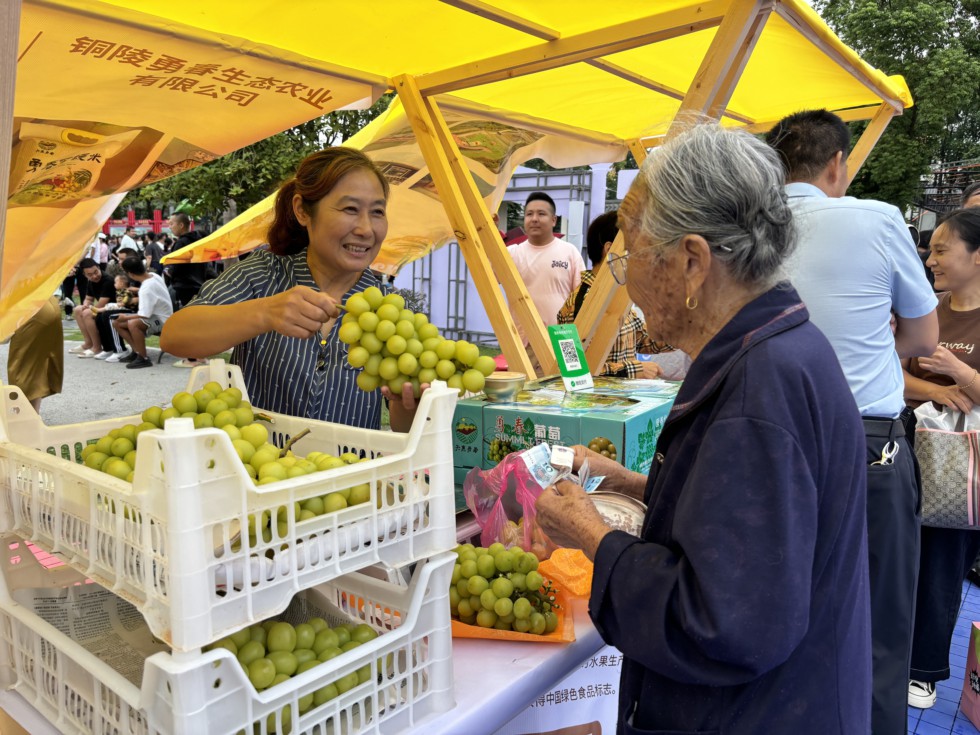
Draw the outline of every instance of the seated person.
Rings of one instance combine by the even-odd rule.
[[[137,299],[138,283],[135,287],[126,274],[115,276],[116,301],[107,304],[101,308],[92,308],[96,316],[95,320],[102,342],[106,349],[101,353],[96,355],[96,359],[103,359],[109,362],[116,362],[132,353],[132,352],[122,341],[114,327],[115,317],[122,313],[135,313],[137,309],[138,297]]]
[[[654,353],[671,349],[653,342],[649,339],[645,325],[632,306],[621,324],[615,341],[605,362],[599,370],[593,370],[595,375],[635,378],[658,378],[662,371],[656,362],[643,362],[636,359],[636,353]],[[602,214],[591,223],[587,232],[587,249],[593,269],[583,272],[581,283],[569,296],[558,313],[558,324],[568,324],[574,322],[602,264],[618,232],[616,224],[617,213],[613,211]]]
[[[87,280],[87,294],[81,305],[73,309],[73,315],[84,339],[83,344],[69,351],[81,358],[92,358],[106,351],[106,347],[102,342],[100,335],[95,324],[95,315],[92,311],[93,307],[102,308],[114,298],[115,292],[111,277],[106,274],[95,260],[84,257],[77,266]]]
[[[126,275],[121,264],[124,259],[128,257],[138,255],[136,251],[130,248],[120,248],[110,255],[110,261],[106,269],[107,274],[114,278],[120,275]]]
[[[152,367],[152,362],[147,358],[145,340],[147,334],[159,334],[165,321],[173,314],[173,307],[169,292],[162,278],[156,274],[147,272],[144,260],[138,256],[131,256],[122,261],[123,268],[130,278],[140,284],[138,296],[139,304],[136,314],[120,314],[115,321],[115,327],[120,336],[132,346],[132,354],[119,360],[130,369]]]

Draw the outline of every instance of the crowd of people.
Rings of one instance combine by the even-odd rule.
[[[893,735],[906,732],[906,706],[932,707],[936,682],[950,676],[947,661],[961,584],[980,548],[980,533],[921,527],[918,467],[913,449],[916,405],[927,400],[965,412],[980,404],[980,355],[973,337],[980,312],[980,185],[964,192],[963,207],[939,222],[923,259],[899,211],[889,204],[847,197],[850,132],[842,119],[822,109],[788,115],[762,139],[713,124],[700,124],[666,142],[645,161],[618,212],[596,218],[587,235],[592,270],[587,271],[579,249],[555,235],[556,205],[543,191],[529,195],[525,209],[526,241],[508,248],[545,325],[574,320],[604,260],[640,310],[624,315],[613,353],[597,373],[647,378],[660,374],[636,355],[678,349],[692,360],[645,476],[581,446],[575,448],[575,470],[587,460],[604,487],[643,500],[648,510],[639,536],[609,528],[581,487],[563,480],[537,500],[537,520],[556,544],[582,549],[595,566],[588,612],[603,638],[624,652],[618,732]],[[230,349],[256,407],[299,416],[378,429],[386,401],[393,431],[408,430],[417,405],[412,389],[361,391],[340,339],[341,304],[353,294],[390,288],[369,269],[387,233],[388,180],[369,157],[351,148],[329,148],[307,157],[277,194],[268,247],[208,278],[205,271],[157,273],[156,237],[98,238],[73,275],[87,287],[74,314],[84,338],[78,355],[146,367],[145,336],[159,332],[161,349],[189,360]],[[193,240],[185,218],[175,214],[169,225],[179,247]],[[626,252],[609,257],[609,247],[621,232]]]
[[[185,213],[175,213],[169,220],[170,235],[150,232],[137,233],[133,227],[127,227],[121,236],[98,234],[86,249],[84,256],[63,281],[61,304],[67,317],[74,318],[84,342],[68,351],[82,359],[92,358],[112,363],[124,363],[128,369],[153,367],[146,350],[146,336],[160,334],[164,323],[180,308],[194,299],[203,285],[214,273],[208,264],[182,263],[165,267],[162,262],[164,255],[197,241],[203,235],[190,229],[190,219]],[[192,367],[202,362],[202,358],[187,358],[174,363],[179,367]]]

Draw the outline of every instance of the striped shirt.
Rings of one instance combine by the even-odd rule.
[[[235,347],[231,361],[241,368],[250,399],[256,407],[275,412],[364,428],[380,429],[382,395],[380,391],[364,392],[355,383],[360,370],[347,363],[348,346],[338,340],[339,318],[332,327],[324,346],[317,335],[304,339],[283,336],[275,331],[262,334]],[[254,251],[249,257],[227,269],[216,279],[207,282],[187,308],[197,305],[227,305],[271,296],[301,285],[320,291],[308,267],[306,248],[299,253],[287,256],[277,256],[265,250]],[[390,289],[366,269],[358,281],[345,295],[343,300],[374,285],[387,293]],[[248,317],[243,307],[243,319]]]

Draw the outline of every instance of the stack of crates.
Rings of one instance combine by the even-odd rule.
[[[219,429],[194,429],[190,419],[171,419],[164,429],[139,433],[134,481],[129,483],[80,464],[82,448],[116,428],[141,421],[139,416],[47,428],[16,386],[0,387],[0,684],[14,688],[61,732],[132,735],[203,735],[405,733],[424,717],[453,707],[451,645],[448,598],[455,540],[451,429],[457,391],[437,383],[422,396],[412,430],[406,434],[360,429],[266,412],[271,440],[280,446],[306,428],[310,433],[293,445],[296,452],[356,453],[367,461],[257,487],[245,470],[226,432]],[[243,628],[273,617],[300,622],[313,611],[332,623],[368,623],[379,637],[268,689],[257,692],[230,650],[202,648]],[[138,623],[167,647],[146,658],[138,684],[71,639],[71,618],[107,608],[118,625],[124,608],[136,609]],[[302,501],[364,483],[371,485],[371,501],[302,521],[297,514]],[[191,393],[211,381],[245,390],[239,368],[216,361],[192,371],[187,390]],[[370,677],[337,697],[310,709],[308,695],[368,665]],[[368,576],[359,571],[380,563],[391,569],[415,567],[407,587],[398,574]],[[250,537],[245,529],[261,517],[278,519],[267,536]],[[25,541],[65,563],[50,569],[40,564]],[[37,614],[56,600],[62,619]]]

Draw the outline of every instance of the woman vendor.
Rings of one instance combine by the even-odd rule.
[[[347,346],[338,340],[340,302],[371,287],[386,289],[369,269],[387,233],[386,203],[389,191],[387,180],[371,160],[356,148],[334,147],[310,155],[300,163],[295,177],[284,183],[276,197],[273,222],[268,233],[269,251],[259,250],[204,285],[197,298],[167,321],[160,339],[161,349],[178,356],[211,355],[233,348],[232,362],[240,366],[250,398],[257,407],[282,413],[365,428],[379,428],[382,396],[388,397],[392,430],[408,431],[416,406],[412,389],[393,399],[388,387],[370,392],[360,391],[355,381],[360,370],[347,364]]]

